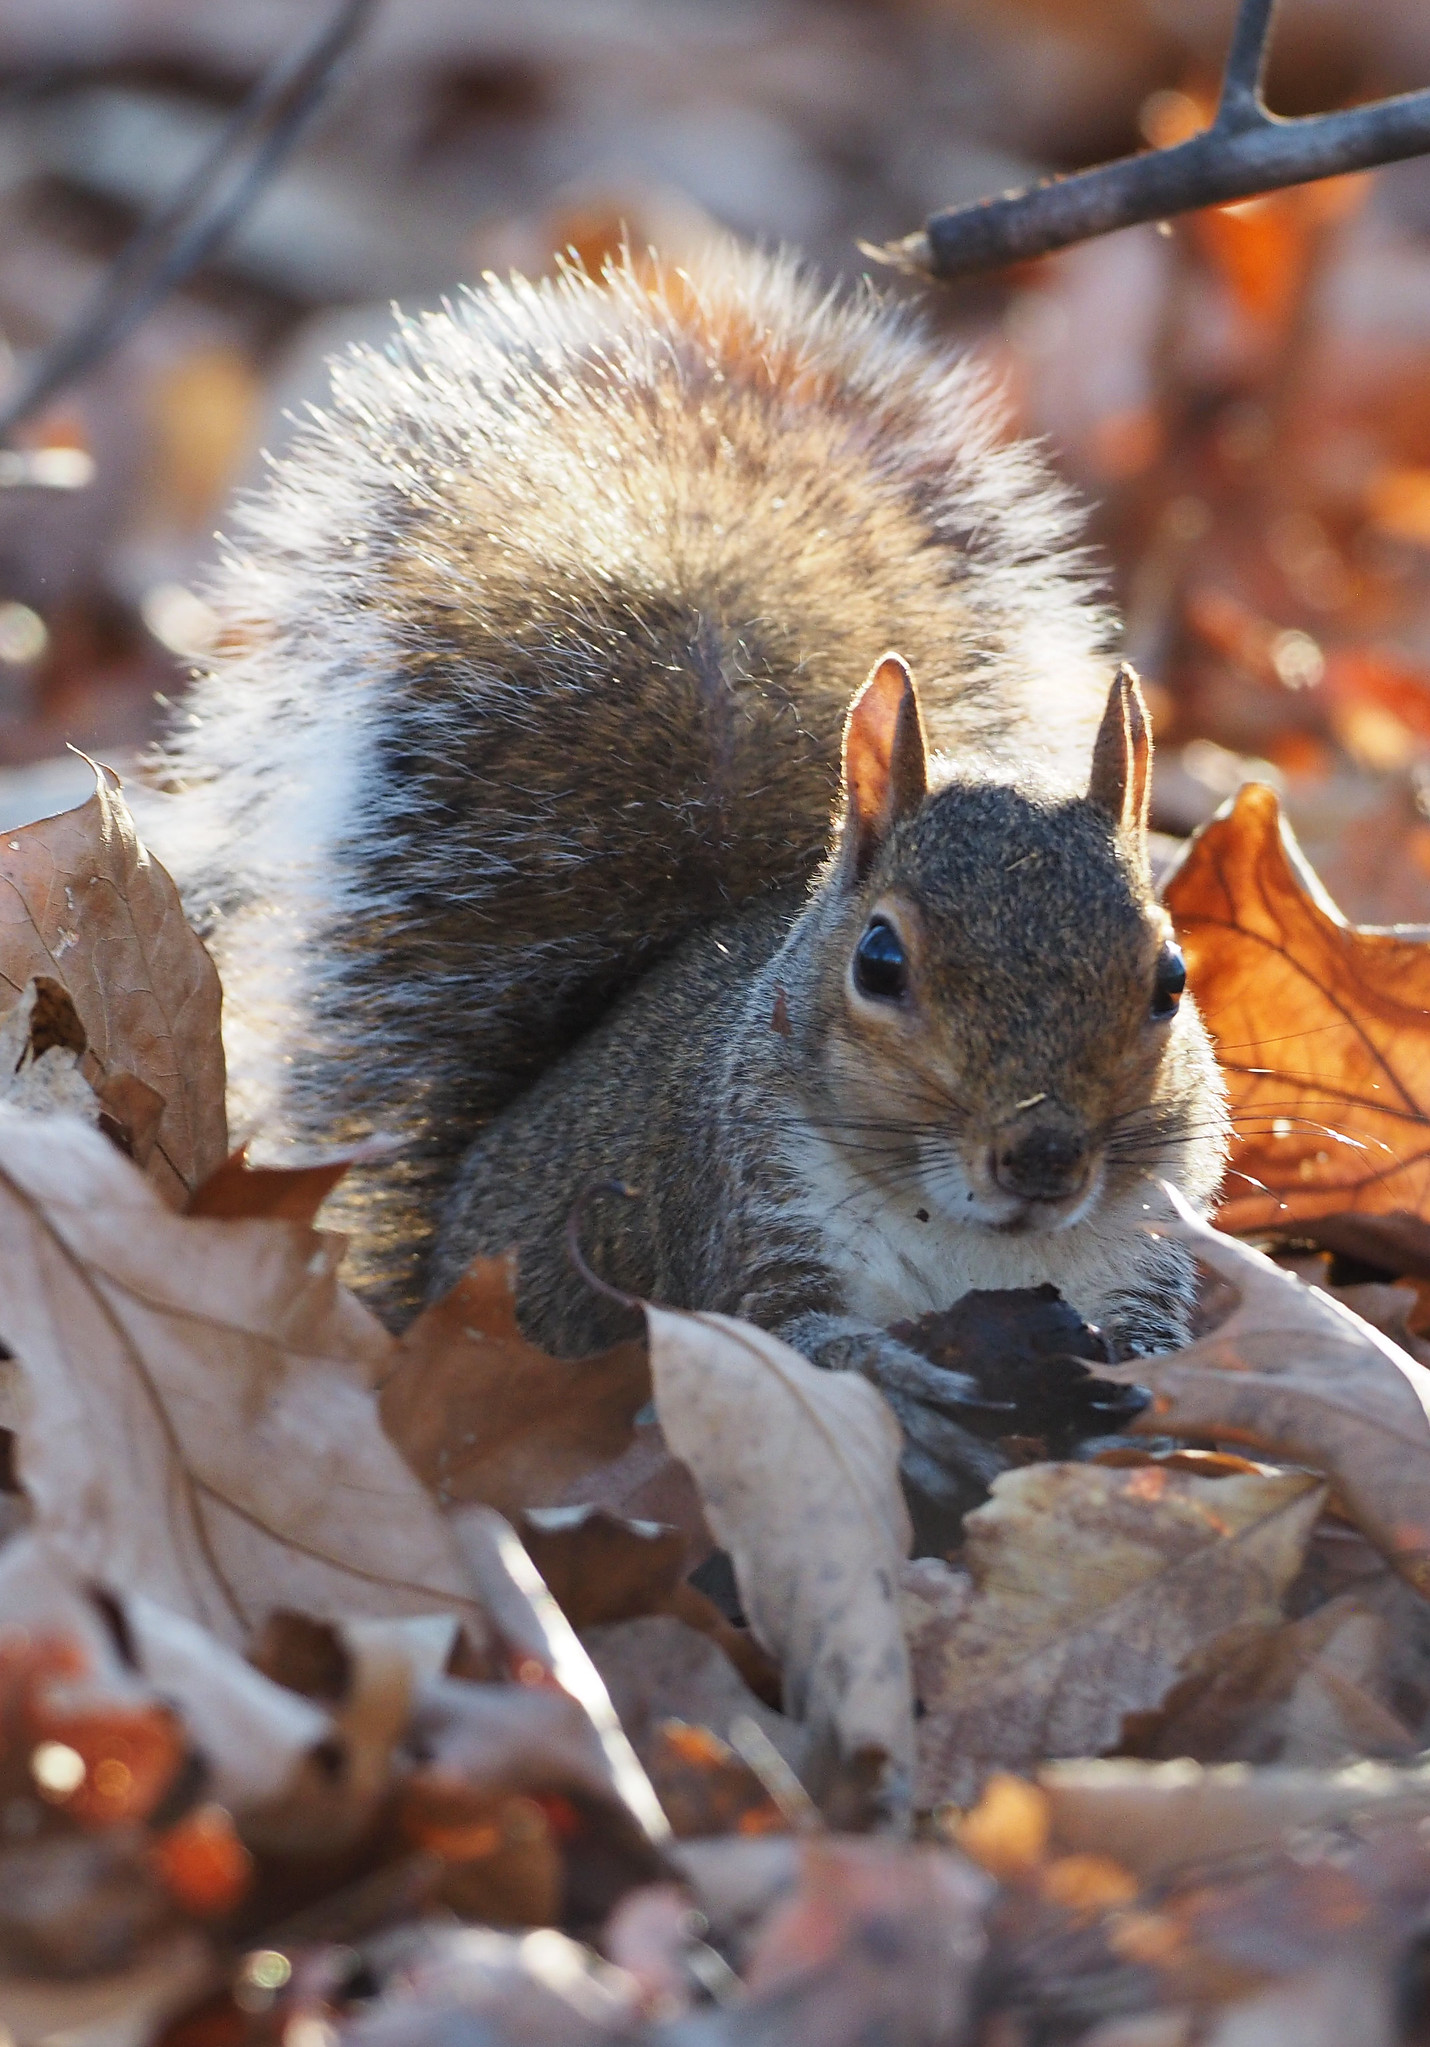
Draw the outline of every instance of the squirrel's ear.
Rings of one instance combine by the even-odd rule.
[[[900,656],[890,651],[877,662],[850,708],[843,737],[843,779],[845,795],[844,866],[852,881],[862,879],[894,824],[915,809],[927,793],[927,752],[920,707],[910,670]]]
[[[1147,859],[1146,839],[1151,793],[1152,746],[1149,715],[1138,677],[1130,664],[1122,663],[1116,672],[1094,747],[1088,796],[1129,840],[1145,866]]]

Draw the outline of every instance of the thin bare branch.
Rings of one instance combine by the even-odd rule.
[[[1022,261],[1120,229],[1204,207],[1240,201],[1276,189],[1382,165],[1430,151],[1430,89],[1319,116],[1287,120],[1267,112],[1260,91],[1276,0],[1242,0],[1227,62],[1220,105],[1213,125],[1183,142],[935,215],[922,231],[869,255],[915,272],[949,279]]]
[[[341,62],[378,4],[378,0],[340,0],[309,40],[279,58],[255,84],[217,138],[166,205],[141,226],[120,253],[74,326],[41,354],[0,408],[0,443],[26,418],[99,362],[178,284],[199,266],[240,219],[289,154],[326,95]],[[45,482],[43,477],[28,475],[1,481]]]
[[[1263,82],[1269,46],[1271,28],[1277,0],[1242,0],[1225,66],[1221,97],[1215,124],[1221,132],[1267,123],[1270,119],[1263,101]]]

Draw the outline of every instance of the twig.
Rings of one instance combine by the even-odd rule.
[[[290,153],[328,91],[340,64],[380,0],[341,0],[307,42],[277,60],[255,84],[208,151],[170,199],[126,244],[77,322],[36,360],[10,397],[0,404],[0,442],[8,438],[22,421],[92,367],[148,315],[155,305],[199,266],[241,218]]]
[[[1242,0],[1226,64],[1220,103],[1212,125],[1184,142],[935,215],[922,230],[884,248],[865,247],[865,253],[907,270],[948,279],[1021,261],[1120,229],[1198,208],[1246,199],[1274,189],[1377,166],[1430,151],[1430,89],[1332,113],[1293,119],[1278,118],[1265,108],[1262,87],[1275,0]]]

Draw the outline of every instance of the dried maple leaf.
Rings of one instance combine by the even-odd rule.
[[[712,1533],[731,1556],[744,1608],[756,1637],[781,1666],[788,1710],[848,1759],[862,1749],[881,1750],[901,1767],[913,1761],[912,1693],[897,1601],[897,1574],[911,1534],[897,1471],[902,1434],[876,1389],[856,1375],[822,1372],[769,1333],[724,1315],[684,1314],[647,1305],[651,1373],[660,1420],[671,1449],[693,1471]]]
[[[1103,1369],[1109,1378],[1142,1384],[1153,1391],[1153,1405],[1132,1423],[1133,1433],[1177,1433],[1242,1443],[1275,1458],[1311,1466],[1333,1481],[1338,1499],[1365,1534],[1417,1590],[1430,1595],[1430,1374],[1386,1337],[1327,1294],[1303,1283],[1251,1247],[1209,1227],[1168,1187],[1178,1218],[1156,1227],[1189,1243],[1201,1261],[1239,1290],[1240,1302],[1225,1321],[1184,1350]]]
[[[219,982],[209,955],[184,919],[176,888],[138,839],[128,808],[98,770],[96,794],[84,806],[0,836],[0,990],[12,989],[16,1000],[30,978],[43,975],[57,979],[70,995],[101,1073],[128,1073],[162,1096],[163,1108],[147,1170],[172,1206],[181,1206],[189,1191],[222,1163],[227,1150]]]
[[[1202,1479],[1176,1471],[1066,1464],[1029,1467],[996,1480],[991,1501],[964,1522],[971,1588],[955,1581],[941,1603],[928,1560],[911,1572],[916,1624],[914,1659],[925,1716],[919,1723],[920,1803],[965,1802],[993,1767],[1024,1768],[1055,1755],[1095,1754],[1117,1743],[1125,1717],[1159,1705],[1201,1649],[1236,1623],[1278,1619],[1282,1594],[1297,1572],[1324,1488],[1303,1472]]]
[[[0,1334],[26,1374],[18,1462],[40,1528],[80,1573],[124,1591],[138,1590],[239,1645],[273,1606],[291,1606],[325,1617],[475,1610],[466,1573],[433,1504],[382,1433],[369,1385],[390,1358],[391,1338],[335,1280],[341,1242],[287,1224],[193,1221],[167,1212],[153,1186],[98,1135],[72,1119],[35,1118],[0,1108]]]
[[[1343,1211],[1421,1211],[1430,1201],[1430,943],[1353,927],[1342,918],[1304,861],[1268,788],[1247,784],[1231,805],[1196,836],[1163,892],[1187,952],[1190,980],[1229,1086],[1235,1133],[1229,1192],[1219,1220],[1239,1232],[1273,1229]]]

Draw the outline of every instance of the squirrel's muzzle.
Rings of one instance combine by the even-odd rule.
[[[1086,1132],[1064,1112],[1047,1103],[1019,1111],[999,1132],[992,1147],[992,1178],[1002,1191],[1027,1201],[1060,1202],[1079,1194],[1089,1178],[1090,1148]]]

